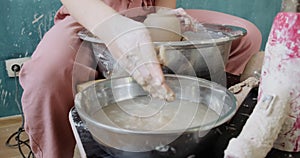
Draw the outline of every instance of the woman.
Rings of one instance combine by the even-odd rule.
[[[126,17],[143,16],[152,11],[151,7],[153,5],[171,8],[175,8],[177,4],[175,0],[135,0],[76,0],[62,0],[63,5],[58,11],[55,17],[55,25],[46,33],[33,54],[31,60],[23,65],[20,75],[20,82],[23,89],[22,104],[25,117],[25,129],[30,139],[31,148],[36,157],[66,158],[73,156],[75,141],[68,119],[69,110],[73,107],[74,93],[75,85],[98,77],[98,73],[95,69],[95,63],[88,47],[78,38],[77,33],[84,28],[88,29],[92,33],[100,38],[107,44],[110,51],[115,59],[120,59],[120,62],[126,69],[143,87],[154,95],[169,100],[173,99],[173,93],[164,82],[162,72],[155,56],[155,52],[150,39],[148,31],[143,24],[132,20]],[[138,58],[127,59],[121,58],[129,51],[130,55]],[[130,11],[130,9],[140,7],[136,10]],[[119,38],[114,38],[120,35],[123,35]],[[138,49],[130,50],[137,47]]]

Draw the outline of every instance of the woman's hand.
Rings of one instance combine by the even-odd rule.
[[[155,50],[154,48],[148,31],[144,24],[135,21],[118,14],[116,14],[95,26],[91,31],[95,35],[102,39],[104,41],[112,55],[119,65],[127,71],[141,86],[153,96],[170,101],[174,100],[175,97],[173,91],[166,85],[163,74],[161,69],[160,64],[157,59]]]
[[[79,0],[75,2],[72,0],[61,0],[73,17],[88,30],[99,38],[103,40],[112,54],[116,61],[130,73],[137,82],[147,91],[155,97],[163,98],[169,101],[173,100],[175,96],[172,90],[166,85],[160,65],[156,58],[156,53],[152,44],[150,36],[145,26],[141,23],[132,20],[121,15],[103,2],[98,0]]]

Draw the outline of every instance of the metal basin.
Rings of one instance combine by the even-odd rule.
[[[180,41],[164,42],[154,42],[154,45],[157,50],[157,56],[163,69],[164,73],[168,74],[173,73],[183,75],[195,76],[213,80],[216,81],[220,78],[225,77],[220,75],[224,74],[224,68],[226,64],[231,47],[232,41],[241,38],[248,32],[242,28],[234,26],[210,24],[203,24],[203,28],[198,30],[197,32],[184,32],[182,35],[184,40]],[[104,77],[109,78],[124,76],[129,76],[122,68],[115,64],[115,61],[103,42],[99,39],[95,37],[88,32],[84,30],[78,34],[82,40],[92,43],[93,52],[98,62],[98,66]],[[161,47],[165,48],[163,52],[159,51]]]
[[[205,146],[205,142],[210,136],[210,131],[228,121],[234,115],[237,110],[236,99],[225,87],[207,80],[194,77],[190,77],[177,75],[165,75],[166,83],[172,88],[176,95],[177,100],[190,102],[199,106],[204,106],[208,109],[216,113],[218,117],[216,117],[209,121],[198,125],[194,125],[188,124],[198,117],[192,113],[182,113],[178,112],[172,120],[182,121],[179,118],[186,120],[185,124],[181,123],[180,128],[172,129],[136,130],[125,128],[108,123],[109,113],[103,112],[105,108],[112,106],[123,101],[132,101],[133,104],[125,105],[129,107],[134,105],[136,98],[143,97],[149,97],[148,93],[143,90],[133,79],[129,77],[110,79],[95,83],[77,94],[75,98],[75,106],[81,119],[84,121],[95,140],[102,145],[107,147],[106,149],[113,155],[121,158],[123,153],[137,155],[144,157],[157,157],[161,156],[184,157],[192,154],[193,150],[200,144]],[[96,119],[95,116],[100,111],[102,112],[101,119]],[[178,106],[185,110],[190,105]],[[160,120],[155,120],[151,123],[155,124]],[[165,114],[170,111],[164,111]],[[175,121],[172,123],[178,123]]]

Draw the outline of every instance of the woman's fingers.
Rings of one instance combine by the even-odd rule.
[[[159,62],[158,61],[156,55],[156,53],[152,44],[153,43],[146,43],[140,47],[140,50],[142,61],[145,61],[136,69],[142,73],[140,74],[144,74],[142,72],[146,70],[147,70],[147,74],[144,75],[149,75],[149,73],[151,77],[147,76],[144,77],[149,80],[146,81],[147,84],[149,84],[144,87],[154,94],[153,96],[170,101],[174,100],[175,99],[175,95],[174,93],[165,82],[164,76]]]

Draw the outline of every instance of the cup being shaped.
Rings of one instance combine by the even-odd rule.
[[[160,13],[154,13],[147,15],[147,17],[144,21],[144,23],[147,27],[149,31],[153,42],[163,42],[176,41],[180,41],[182,37],[181,34],[181,28],[180,21],[176,16],[172,14]]]

